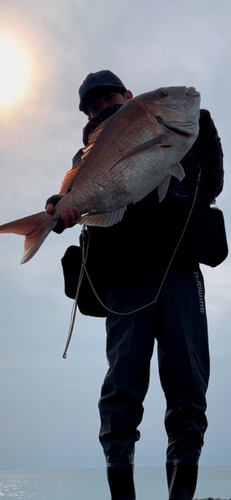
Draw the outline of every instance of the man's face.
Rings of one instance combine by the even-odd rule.
[[[88,105],[87,113],[90,120],[91,119],[97,117],[100,113],[102,111],[108,107],[111,107],[116,104],[124,104],[127,100],[132,98],[133,96],[132,94],[128,89],[123,95],[117,92],[106,92],[101,96],[92,100],[91,101]]]

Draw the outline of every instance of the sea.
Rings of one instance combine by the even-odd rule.
[[[110,496],[104,469],[78,469],[76,470],[17,471],[0,471],[0,499],[9,500],[77,500],[110,500]],[[201,467],[199,471],[198,485],[194,497],[196,499],[220,499],[231,500],[231,467]],[[135,476],[137,500],[167,500],[168,498],[164,468],[137,468],[135,471]]]

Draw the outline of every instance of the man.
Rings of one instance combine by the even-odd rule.
[[[107,313],[107,353],[109,368],[102,387],[99,409],[101,418],[100,440],[106,457],[108,479],[112,500],[135,500],[133,476],[135,442],[141,437],[138,429],[143,413],[143,401],[148,390],[150,365],[155,339],[158,343],[158,356],[160,380],[166,399],[165,425],[168,438],[166,469],[170,500],[192,500],[196,485],[199,458],[207,425],[206,412],[206,394],[209,377],[209,355],[203,279],[198,262],[210,263],[202,240],[207,224],[202,222],[211,202],[221,193],[223,185],[223,154],[217,131],[208,111],[201,109],[200,132],[196,142],[181,162],[186,174],[182,183],[172,178],[166,198],[159,204],[156,189],[137,204],[129,206],[121,222],[109,228],[89,227],[91,256],[89,264],[95,273],[97,289],[97,278],[105,281],[107,307],[122,314]],[[119,109],[132,95],[119,78],[106,69],[87,76],[79,90],[80,108],[88,117],[88,122],[84,130],[84,144],[87,144],[89,135],[100,123]],[[56,227],[57,233],[73,225],[79,216],[79,211],[70,207],[62,213],[62,220]],[[166,274],[167,269],[183,231],[193,201],[200,171],[201,175],[196,205],[183,239]],[[52,214],[59,197],[51,197],[47,202],[46,208],[48,213]],[[196,244],[197,228],[202,225],[202,239]],[[81,158],[82,149],[73,158],[73,169]],[[141,307],[150,303],[149,307]]]

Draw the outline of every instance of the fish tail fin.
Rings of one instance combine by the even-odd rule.
[[[21,263],[22,264],[28,261],[33,257],[40,247],[45,239],[56,224],[57,221],[54,219],[44,211],[30,216],[26,217],[1,225],[0,226],[0,233],[12,233],[25,236],[24,245],[24,250],[22,258]]]

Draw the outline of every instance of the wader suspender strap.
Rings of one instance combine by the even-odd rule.
[[[73,331],[77,309],[78,299],[80,288],[84,274],[85,273],[88,279],[90,285],[94,294],[99,302],[107,311],[117,315],[126,316],[140,311],[154,304],[157,300],[162,288],[171,265],[180,244],[182,240],[189,222],[196,200],[198,192],[200,182],[201,178],[201,174],[202,168],[198,165],[199,171],[197,179],[197,183],[193,200],[186,222],[181,235],[175,248],[171,258],[165,272],[154,300],[134,310],[127,312],[121,312],[115,311],[107,307],[102,301],[96,291],[94,287],[88,272],[86,265],[87,258],[90,238],[90,234],[88,232],[88,238],[82,238],[82,261],[80,273],[77,288],[76,294],[73,305],[71,315],[68,336],[63,356],[65,360],[67,356],[67,351],[69,346]],[[84,226],[83,233],[88,231]],[[85,249],[86,239],[87,241],[87,246]]]

